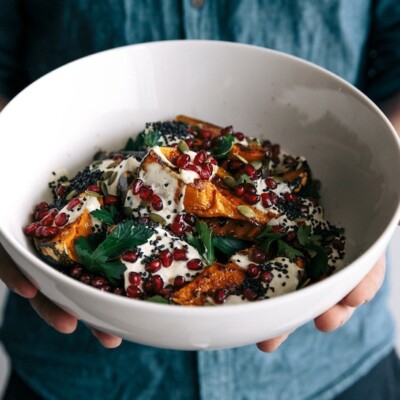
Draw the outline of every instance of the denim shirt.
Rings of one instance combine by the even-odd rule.
[[[51,70],[70,61],[91,53],[126,44],[169,39],[213,39],[242,42],[268,47],[293,54],[323,66],[358,86],[377,102],[400,91],[400,3],[396,0],[158,0],[0,0],[0,93],[11,98],[26,85]],[[369,371],[393,346],[393,326],[386,306],[387,284],[373,301],[357,310],[351,320],[337,331],[328,334],[320,333],[311,322],[298,330],[273,354],[261,353],[254,345],[218,351],[189,352],[158,349],[125,342],[117,349],[107,351],[91,335],[81,322],[76,332],[70,335],[59,334],[39,319],[26,300],[10,294],[1,331],[1,339],[18,374],[36,391],[46,399],[186,399],[252,399],[331,399]]]

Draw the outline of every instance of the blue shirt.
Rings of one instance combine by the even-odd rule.
[[[188,38],[213,39],[244,42],[272,48],[293,54],[318,64],[340,75],[363,90],[377,102],[400,90],[400,3],[396,0],[207,0],[202,1],[176,0],[0,0],[0,93],[11,97],[28,84],[54,68],[87,54],[122,45],[157,40]],[[39,394],[48,399],[92,398],[97,399],[243,399],[331,399],[371,369],[393,346],[393,327],[386,305],[387,289],[386,284],[373,301],[357,310],[350,322],[335,332],[326,334],[317,331],[311,323],[299,329],[273,354],[263,354],[253,346],[218,351],[184,352],[157,349],[125,342],[116,350],[106,350],[96,341],[82,323],[73,335],[59,334],[39,319],[26,300],[11,294],[6,308],[1,338],[16,370]]]

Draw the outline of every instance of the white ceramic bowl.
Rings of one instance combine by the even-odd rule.
[[[90,325],[138,343],[174,349],[213,349],[250,344],[291,330],[309,321],[339,301],[365,276],[387,245],[400,217],[400,159],[399,142],[393,128],[374,104],[352,86],[327,71],[293,57],[252,46],[206,41],[177,41],[130,46],[105,52],[76,61],[51,73],[34,83],[14,99],[0,115],[0,172],[2,188],[0,214],[1,242],[27,276],[53,301]],[[97,149],[115,149],[125,144],[126,139],[143,128],[145,122],[172,118],[178,114],[186,114],[224,126],[232,124],[236,129],[278,142],[290,152],[307,158],[316,177],[322,181],[322,203],[329,221],[346,227],[347,243],[346,267],[335,275],[317,284],[278,298],[239,305],[197,308],[148,303],[102,292],[63,275],[37,258],[22,231],[34,204],[46,197],[46,188],[52,169],[65,168],[73,172],[87,163]]]

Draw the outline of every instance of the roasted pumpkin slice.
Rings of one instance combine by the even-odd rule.
[[[39,239],[34,242],[36,248],[43,257],[53,264],[60,265],[68,265],[79,261],[75,249],[74,240],[81,236],[85,237],[89,236],[92,232],[91,216],[88,210],[84,210],[82,214],[74,221],[67,225],[65,225],[55,237],[49,240]]]
[[[255,224],[266,224],[271,218],[276,217],[276,214],[270,213],[265,213],[247,204],[241,198],[237,197],[228,189],[207,180],[196,179],[194,182],[186,185],[183,202],[186,213],[194,214],[200,217],[209,218],[222,217],[242,221],[249,221]],[[158,163],[176,178],[178,176],[176,171],[174,171],[174,163],[181,153],[176,148],[159,147],[161,155],[153,150],[151,150],[142,162],[140,169],[147,170],[150,163]],[[240,210],[241,206],[245,206],[250,211],[247,214]]]
[[[228,292],[239,286],[245,280],[245,270],[233,263],[229,263],[225,265],[216,263],[205,269],[192,281],[185,286],[174,293],[172,299],[176,303],[183,305],[189,305],[198,306],[203,305],[206,303],[208,296],[212,298],[214,293],[219,289],[226,289]]]
[[[250,163],[254,161],[263,161],[267,159],[267,155],[269,154],[269,149],[258,146],[245,146],[239,143],[235,143],[232,147],[228,154],[228,159],[234,160],[240,158],[245,160]]]
[[[257,236],[262,232],[263,226],[255,225],[249,222],[245,221],[240,221],[229,219],[212,218],[208,218],[203,220],[213,229],[213,234],[217,236],[230,237],[250,241],[255,240]]]

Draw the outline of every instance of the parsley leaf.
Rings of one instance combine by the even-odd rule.
[[[234,138],[232,134],[227,134],[227,135],[219,137],[216,144],[211,150],[212,155],[216,158],[219,159],[223,158],[228,154],[232,147],[234,142]]]
[[[199,236],[199,238],[194,237],[192,234],[188,233],[186,234],[188,243],[197,249],[202,257],[206,262],[209,266],[215,262],[215,255],[213,243],[212,229],[203,221],[197,221],[196,226],[196,230]]]
[[[162,144],[162,142],[160,140],[161,136],[161,132],[157,130],[153,130],[143,135],[144,141],[144,142],[149,148],[152,147],[157,146]]]
[[[166,304],[168,304],[168,300],[163,297],[159,295],[156,295],[149,297],[145,300],[147,301],[155,303]]]
[[[254,181],[247,175],[246,174],[242,174],[236,181],[236,186],[240,184],[250,183],[250,184],[254,185]]]
[[[260,239],[264,239],[259,245],[260,249],[267,253],[268,253],[273,245],[276,246],[276,252],[277,256],[288,257],[292,262],[297,256],[304,257],[304,255],[301,251],[296,249],[284,241],[283,237],[287,235],[287,233],[272,232],[272,227],[267,225],[261,233],[257,238]]]
[[[246,248],[249,246],[249,243],[245,241],[239,239],[228,237],[214,236],[212,239],[213,246],[219,250],[224,254],[228,256],[231,256],[237,252]]]
[[[108,225],[112,225],[115,224],[116,214],[117,214],[117,210],[115,205],[111,205],[109,209],[110,210],[104,209],[97,209],[89,213],[102,222]]]
[[[95,273],[101,273],[109,280],[111,284],[117,284],[126,268],[124,264],[118,260],[118,257],[127,250],[138,246],[145,243],[152,236],[153,231],[144,225],[134,225],[132,220],[128,220],[120,224],[96,247],[94,243],[90,238],[82,237],[77,238],[74,243],[76,251],[80,261],[88,271]]]

